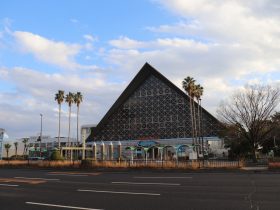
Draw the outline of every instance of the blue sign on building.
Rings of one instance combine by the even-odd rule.
[[[158,146],[159,144],[159,143],[155,141],[151,140],[146,140],[144,141],[140,141],[138,142],[138,146],[145,147],[146,147],[149,148],[147,147]]]

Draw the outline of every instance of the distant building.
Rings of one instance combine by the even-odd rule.
[[[197,142],[193,142],[192,135],[192,125],[190,103],[190,97],[150,65],[146,63],[124,91],[106,114],[98,124],[90,129],[90,134],[87,139],[88,144],[97,144],[98,148],[109,147],[113,145],[115,149],[119,143],[126,147],[136,147],[140,149],[137,152],[144,154],[143,147],[143,141],[154,142],[149,147],[155,146],[152,152],[160,155],[159,148],[164,147],[171,147],[173,151],[165,151],[165,153],[177,154],[185,150],[180,148],[180,145],[187,145],[187,148],[191,148],[199,144],[201,149],[203,147],[208,148],[208,141],[214,142],[218,141],[222,143],[218,136],[218,132],[223,128],[220,122],[206,110],[194,101],[194,108],[196,111],[196,121],[200,115],[201,128],[200,132],[203,137],[203,144],[200,138]],[[200,110],[201,114],[197,115],[197,110]]]
[[[40,157],[38,156],[44,157],[42,156],[48,157],[49,153],[56,148],[58,148],[58,137],[54,137],[46,136],[43,135],[42,137],[42,141],[38,141],[39,137],[40,136],[31,136],[29,137],[28,146],[28,153],[30,157]],[[61,147],[66,147],[68,144],[68,137],[60,137],[60,143]],[[76,138],[70,138],[69,146],[73,146],[78,144],[77,143]]]
[[[85,125],[82,125],[81,128],[81,137],[82,141],[88,139],[91,133],[91,129],[92,127],[96,127],[98,125],[96,124],[89,124]]]

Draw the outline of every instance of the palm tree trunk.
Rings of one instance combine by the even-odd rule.
[[[196,120],[196,115],[195,104],[194,99],[192,99],[193,105],[193,114],[194,128],[194,132],[195,144],[197,144],[197,132],[196,123],[197,125]]]
[[[198,99],[198,111],[197,109],[198,117],[198,133],[197,131],[198,135],[198,139],[200,147],[199,146],[199,151],[201,154],[201,125],[200,110],[200,104]]]
[[[77,106],[77,145],[79,142],[79,106]]]
[[[192,136],[192,144],[194,144],[194,136],[193,121],[192,106],[192,101],[191,97],[189,97],[190,101],[190,108],[191,122]]]
[[[202,149],[203,159],[204,157],[204,138],[203,123],[203,119],[202,104],[200,99],[200,131],[201,137]]]
[[[70,136],[71,122],[71,106],[69,106],[69,123],[68,136],[68,145],[67,145],[69,148],[70,144]],[[68,152],[69,154],[69,151]]]
[[[59,104],[59,123],[58,136],[58,147],[60,150],[60,128],[61,114],[61,104]]]

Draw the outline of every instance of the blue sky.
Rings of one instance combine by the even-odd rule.
[[[280,2],[269,0],[242,1],[238,0],[155,0],[115,1],[111,0],[97,1],[84,0],[76,1],[56,0],[40,1],[27,1],[11,0],[0,3],[0,127],[4,127],[12,140],[37,134],[39,130],[40,112],[44,114],[44,134],[53,136],[57,135],[57,105],[53,99],[55,92],[59,89],[70,91],[81,91],[85,99],[81,106],[81,124],[97,123],[146,61],[156,68],[180,88],[183,77],[192,76],[205,87],[203,101],[206,109],[214,115],[220,102],[236,90],[247,84],[257,84],[262,83],[275,85],[279,83],[280,25]],[[63,104],[63,124],[62,135],[67,135],[67,106]],[[75,114],[71,122],[75,123]],[[76,136],[73,128],[72,137]]]
[[[28,31],[45,37],[52,40],[62,40],[67,43],[76,43],[83,44],[85,41],[83,37],[84,34],[89,34],[98,40],[95,47],[108,47],[108,40],[114,39],[123,36],[133,37],[144,41],[152,38],[156,35],[147,30],[147,26],[155,26],[175,21],[176,17],[166,12],[165,9],[150,1],[141,0],[133,1],[92,1],[88,0],[78,1],[34,1],[23,3],[19,1],[7,1],[1,4],[0,10],[2,18],[2,28],[7,26],[11,30]],[[24,65],[29,67],[43,69],[42,64],[37,62],[29,55],[20,55],[14,58],[14,49],[6,49],[5,53],[1,53],[3,65],[11,67],[17,65]],[[95,62],[103,66],[102,59],[95,58]],[[54,71],[52,67],[45,71]],[[82,58],[78,61],[86,63]]]

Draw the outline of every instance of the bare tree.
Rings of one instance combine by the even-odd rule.
[[[278,88],[274,88],[270,86],[258,85],[253,86],[246,86],[245,89],[238,92],[233,95],[229,101],[225,102],[221,105],[217,111],[221,121],[227,124],[231,124],[237,126],[246,140],[249,142],[250,146],[251,153],[253,161],[256,162],[256,151],[259,145],[260,147],[266,139],[268,135],[273,129],[270,123],[269,123],[271,116],[279,103],[280,96],[280,92]]]

